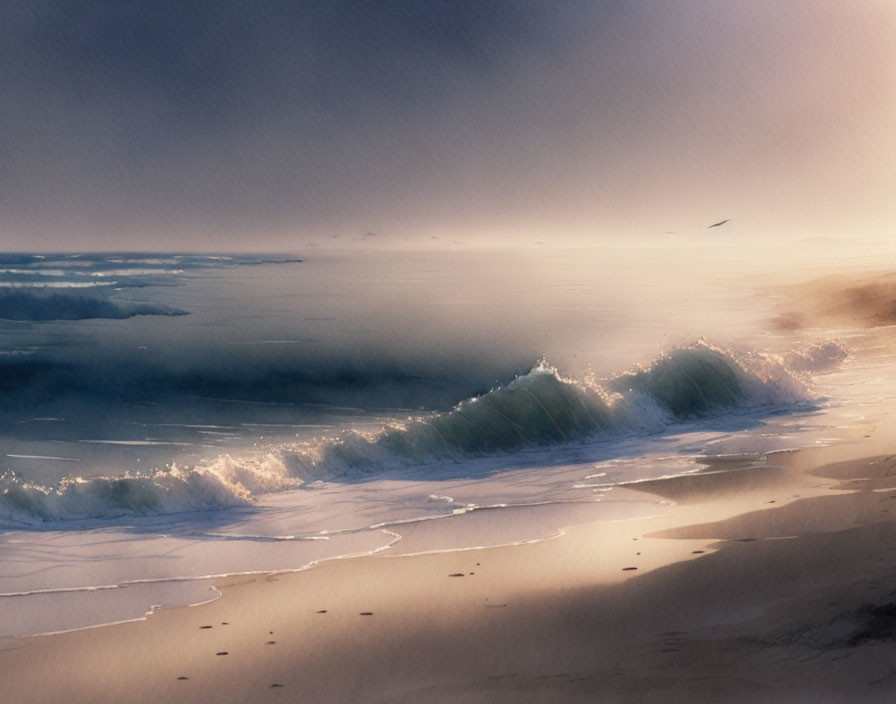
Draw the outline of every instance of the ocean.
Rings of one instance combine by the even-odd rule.
[[[776,327],[783,299],[776,282],[811,279],[844,266],[844,255],[808,247],[800,258],[769,264],[730,245],[608,246],[583,250],[380,250],[372,246],[288,255],[148,253],[0,254],[0,635],[47,633],[145,617],[152,609],[214,600],[213,576],[305,569],[323,560],[364,554],[463,549],[549,538],[570,525],[656,515],[664,504],[653,497],[617,499],[617,484],[701,470],[713,456],[758,461],[771,452],[861,438],[880,403],[875,380],[890,374],[890,332]],[[875,261],[849,249],[851,267],[872,267]],[[407,534],[425,520],[438,527],[408,542]]]

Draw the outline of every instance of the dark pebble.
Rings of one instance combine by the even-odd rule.
[[[199,626],[200,629],[210,629],[214,627],[210,625],[209,625]]]
[[[363,616],[369,616],[373,615],[373,612],[361,612],[360,615]]]
[[[228,651],[221,651],[216,653],[217,656],[224,656],[228,655]]]
[[[465,575],[462,573],[453,573],[448,576],[450,577],[462,577]]]
[[[227,622],[221,622],[221,625],[231,625]]]
[[[623,571],[630,571],[637,570],[637,567],[627,567],[622,570]]]
[[[285,686],[283,685],[278,683],[274,683],[269,686],[272,688],[281,688]]]
[[[696,550],[691,553],[693,554],[704,554],[705,551],[701,550]]]
[[[319,614],[323,614],[327,613],[327,610],[320,610],[315,613]]]
[[[189,678],[185,676],[181,676],[177,677],[177,680],[183,681],[184,680],[188,680]]]
[[[273,645],[277,642],[272,640],[266,642],[265,645]]]

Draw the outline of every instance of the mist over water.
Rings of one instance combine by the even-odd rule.
[[[299,425],[354,425],[353,417],[440,410],[525,374],[543,355],[566,375],[613,375],[650,360],[673,344],[690,344],[706,333],[708,324],[735,329],[736,319],[707,321],[699,298],[685,279],[652,290],[636,290],[625,282],[632,275],[606,251],[585,262],[573,254],[407,252],[325,253],[300,262],[294,257],[147,255],[5,255],[0,282],[17,286],[0,291],[2,346],[0,350],[0,420],[4,434],[14,442],[64,441],[69,452],[40,450],[30,454],[74,455],[88,474],[97,470],[97,461],[72,444],[80,440],[201,442],[212,447],[175,451],[195,457],[230,441],[226,435],[169,430],[176,425],[228,426],[222,430],[254,444],[263,433],[246,433],[244,423]],[[61,469],[53,464],[7,458],[12,469],[38,479]],[[103,473],[146,468],[146,460],[114,455],[101,463]],[[652,298],[665,300],[668,316],[655,317]],[[641,276],[658,263],[630,261]],[[17,444],[9,454],[29,454]]]

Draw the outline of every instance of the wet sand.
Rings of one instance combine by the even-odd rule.
[[[144,621],[50,636],[5,640],[0,658],[4,702],[219,702],[276,701],[340,702],[891,701],[896,689],[896,457],[841,459],[855,448],[775,454],[762,461],[717,463],[694,475],[637,484],[616,493],[657,497],[658,517],[578,527],[557,538],[526,545],[410,556],[377,556],[334,561],[305,572],[226,580],[222,598],[208,605],[159,611]]]

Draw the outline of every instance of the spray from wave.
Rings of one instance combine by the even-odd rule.
[[[783,362],[791,371],[798,372],[815,373],[828,371],[836,367],[845,360],[848,354],[844,348],[832,340],[813,344],[801,350],[794,350],[785,356]]]
[[[742,358],[701,342],[674,350],[645,368],[605,380],[566,378],[543,360],[526,374],[483,395],[463,401],[448,412],[418,416],[370,435],[347,429],[336,439],[280,446],[265,453],[237,459],[227,454],[188,469],[173,466],[150,473],[88,479],[72,477],[51,488],[25,483],[12,476],[0,477],[0,522],[22,525],[60,520],[210,510],[251,503],[258,494],[299,487],[306,483],[372,474],[398,467],[448,461],[462,461],[498,453],[509,454],[526,449],[660,432],[669,425],[728,413],[735,409],[783,406],[808,400],[808,390],[783,363],[760,355]],[[826,367],[845,357],[845,351],[833,342],[794,357],[796,371],[805,371],[807,359]]]

